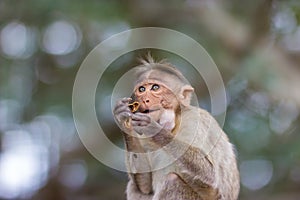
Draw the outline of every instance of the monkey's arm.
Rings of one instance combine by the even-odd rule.
[[[116,103],[114,110],[114,116],[117,123],[123,133],[124,138],[127,151],[126,155],[127,157],[127,167],[130,171],[129,175],[136,185],[139,190],[144,194],[148,194],[152,192],[152,175],[150,171],[150,166],[148,161],[147,156],[138,139],[138,138],[133,136],[133,132],[132,127],[125,126],[125,122],[133,115],[128,107],[128,103],[132,98],[123,98]],[[141,170],[145,171],[145,168],[149,168],[149,172],[139,173]]]
[[[133,180],[137,187],[142,193],[146,194],[150,194],[152,191],[152,177],[151,170],[147,154],[142,147],[138,139],[138,138],[132,136],[125,133],[123,133],[127,151],[126,155],[127,157],[127,169],[128,167],[130,172],[129,175],[132,180]],[[148,172],[140,172],[138,171],[150,171]]]

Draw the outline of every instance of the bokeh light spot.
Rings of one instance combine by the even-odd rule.
[[[241,163],[240,170],[241,179],[242,185],[251,190],[256,190],[260,189],[265,186],[270,182],[273,175],[273,166],[271,162],[267,160],[246,160]]]
[[[48,53],[55,55],[64,55],[70,53],[79,47],[81,40],[82,36],[80,31],[75,24],[72,24],[66,21],[56,21],[48,26],[45,31],[43,36],[43,40],[42,43],[45,51]]]

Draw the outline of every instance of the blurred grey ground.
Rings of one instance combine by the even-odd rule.
[[[0,192],[0,199],[73,199],[123,199],[127,178],[126,174],[106,167],[91,156],[81,143],[76,132],[72,116],[72,89],[76,73],[87,54],[99,43],[113,34],[133,28],[145,26],[154,26],[170,28],[186,34],[199,42],[206,49],[218,66],[225,84],[228,97],[227,117],[224,128],[237,149],[241,174],[241,187],[240,199],[281,199],[292,200],[300,198],[300,137],[299,133],[300,85],[300,2],[296,0],[242,1],[233,0],[229,1],[214,0],[200,1],[193,0],[181,1],[157,1],[136,0],[128,1],[30,0],[26,1],[14,0],[0,0]],[[117,78],[137,63],[136,58],[146,52],[141,50],[122,56],[113,63],[100,81],[96,101],[99,121],[108,137],[118,146],[123,147],[121,134],[113,121],[110,105],[111,90]],[[179,57],[168,52],[152,50],[154,57],[165,58],[179,67],[189,79],[196,90],[200,106],[210,111],[210,100],[208,91],[204,81],[195,75],[186,61]]]

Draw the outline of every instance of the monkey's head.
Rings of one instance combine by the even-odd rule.
[[[172,110],[175,112],[181,107],[186,107],[190,105],[191,97],[194,90],[182,74],[182,73],[173,66],[167,63],[159,63],[149,62],[143,61],[143,65],[138,67],[136,74],[137,76],[133,93],[134,99],[140,103],[139,111],[144,113],[148,113],[152,118],[157,120],[161,118],[162,113],[166,110]]]

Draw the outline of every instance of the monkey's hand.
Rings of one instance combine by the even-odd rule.
[[[133,128],[137,133],[146,137],[152,137],[161,132],[164,128],[164,127],[154,120],[148,115],[143,113],[136,113],[132,115],[132,121],[131,123]]]
[[[128,103],[133,99],[129,98],[126,97],[122,99],[118,100],[114,108],[113,112],[115,120],[117,123],[117,124],[121,130],[127,133],[129,128],[125,126],[126,120],[127,122],[132,115],[132,114],[128,106]]]

